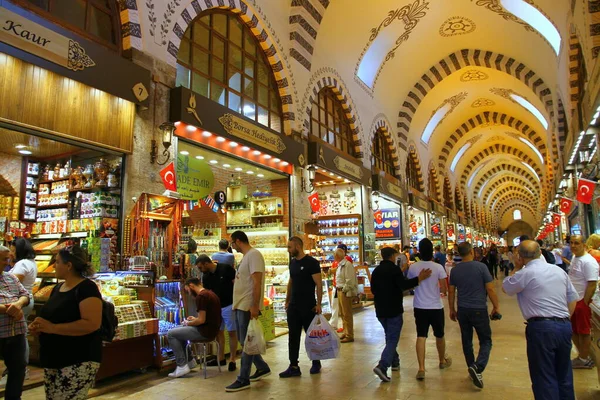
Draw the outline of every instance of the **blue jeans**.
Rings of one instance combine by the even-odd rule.
[[[571,347],[572,328],[569,321],[534,321],[527,324],[526,332],[528,361],[534,396],[536,400],[574,400],[573,374],[570,357]]]
[[[489,360],[492,344],[490,321],[487,309],[475,309],[459,308],[457,313],[458,315],[458,321],[460,326],[463,350],[466,362],[469,367],[474,365],[479,373],[482,373],[485,369]],[[473,330],[476,331],[479,341],[479,353],[475,361],[473,346]]]
[[[403,316],[401,313],[399,316],[391,318],[378,318],[384,330],[385,334],[386,343],[378,365],[385,373],[390,366],[399,365],[399,356],[397,352],[397,348],[403,324]]]
[[[180,367],[184,367],[192,358],[191,352],[186,353],[186,348],[189,340],[209,340],[215,338],[207,338],[203,337],[197,327],[193,326],[183,326],[169,330],[167,334],[167,338],[170,346],[174,353],[177,366]]]
[[[242,351],[240,375],[238,377],[238,381],[242,383],[249,383],[249,379],[252,365],[253,363],[258,370],[268,370],[270,369],[268,365],[263,359],[261,355],[249,355]],[[237,326],[237,334],[239,342],[243,348],[250,320],[251,319],[249,311],[235,310],[235,315]]]

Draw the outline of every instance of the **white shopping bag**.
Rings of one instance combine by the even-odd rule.
[[[307,354],[310,360],[324,360],[337,358],[339,354],[340,344],[340,340],[336,332],[322,315],[315,315],[315,317],[310,325],[306,335],[305,344]]]
[[[251,319],[248,328],[247,333],[244,344],[243,350],[246,354],[251,355],[266,354],[266,343],[262,329],[261,324],[258,319]]]

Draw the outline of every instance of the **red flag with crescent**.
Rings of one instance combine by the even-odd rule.
[[[565,197],[562,197],[560,203],[560,211],[563,213],[567,215],[570,213],[573,201],[572,200]]]
[[[316,192],[309,196],[308,195],[308,200],[309,200],[312,212],[315,213],[319,211],[321,207],[321,204],[317,192]]]
[[[558,228],[560,225],[562,217],[561,214],[555,213],[553,213],[553,226],[554,224],[555,228]]]
[[[177,191],[176,184],[176,180],[174,163],[172,162],[160,171],[160,175],[162,179],[165,189],[169,190],[174,192]]]
[[[578,182],[577,199],[580,202],[586,204],[591,204],[595,188],[596,183],[587,179],[579,178]]]
[[[383,224],[383,215],[381,210],[379,210],[374,213],[374,216],[376,224],[380,225]]]

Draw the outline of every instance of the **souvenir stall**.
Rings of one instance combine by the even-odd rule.
[[[377,252],[376,257],[376,263],[380,260],[380,256],[379,252],[381,248],[398,246],[401,250],[403,246],[402,239],[403,235],[402,228],[402,219],[404,211],[404,205],[408,203],[408,194],[404,188],[386,179],[379,174],[375,174],[372,178],[373,185],[372,204],[374,215],[376,248]]]
[[[409,229],[410,241],[409,245],[412,247],[418,246],[418,242],[422,239],[428,237],[430,224],[429,226],[428,216],[431,209],[431,203],[420,193],[409,193],[409,207],[407,216]]]
[[[466,229],[464,224],[459,222],[456,226],[456,238],[457,244],[459,244],[467,240],[466,233]]]
[[[447,246],[446,250],[447,254],[451,254],[451,253],[457,244],[457,226],[459,219],[457,214],[450,210],[448,210],[448,218],[446,224],[446,242]]]

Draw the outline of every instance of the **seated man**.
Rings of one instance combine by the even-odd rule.
[[[183,323],[184,326],[169,330],[167,337],[170,346],[175,354],[177,367],[175,371],[169,374],[169,377],[178,378],[187,374],[196,366],[196,362],[192,359],[191,354],[186,354],[187,341],[204,340],[214,340],[219,332],[221,323],[221,307],[219,299],[213,292],[205,289],[198,278],[189,278],[185,284],[185,289],[187,293],[195,295],[198,315],[197,317],[189,316]]]

